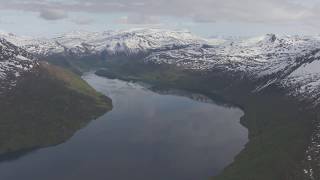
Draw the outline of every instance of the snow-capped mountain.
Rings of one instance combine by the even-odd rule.
[[[20,75],[34,68],[37,64],[38,63],[31,53],[29,53],[23,49],[16,46],[4,39],[0,39],[0,94],[5,90],[9,89],[14,86]]]
[[[64,51],[64,48],[61,46],[56,42],[51,39],[45,38],[35,38],[27,36],[19,36],[12,33],[8,33],[3,31],[0,31],[0,37],[17,46],[24,49],[30,53],[34,55],[43,55],[56,54],[60,53]]]
[[[271,85],[275,84],[289,89],[291,95],[302,96],[305,98],[310,98],[316,103],[320,102],[320,85],[320,68],[315,67],[320,64],[320,37],[314,37],[286,36],[278,37],[272,33],[264,36],[233,42],[226,44],[212,47],[196,46],[188,47],[183,49],[157,52],[152,54],[145,58],[145,62],[160,64],[170,64],[181,67],[185,69],[190,69],[200,71],[211,71],[217,69],[227,72],[239,74],[241,78],[246,78],[255,81],[259,81],[259,83],[254,91],[259,91]]]
[[[164,51],[151,54],[146,60],[159,63],[163,63],[176,64],[185,68],[204,70],[208,70],[216,67],[220,67],[232,71],[238,71],[260,77],[278,72],[278,71],[286,69],[286,67],[297,63],[296,59],[299,57],[304,57],[315,51],[320,44],[320,39],[292,36],[294,37],[289,36],[278,38],[274,35],[267,35],[263,37],[258,37],[261,39],[251,39],[218,46],[193,46],[178,50]]]
[[[54,39],[57,42],[67,49],[68,49],[76,53],[84,53],[87,51],[96,53],[105,51],[110,55],[121,54],[121,53],[129,55],[153,50],[166,49],[171,49],[177,47],[183,47],[192,44],[198,44],[206,42],[199,38],[192,35],[188,32],[180,31],[173,31],[154,29],[132,29],[134,30],[122,31],[108,31],[101,33],[81,33],[79,32],[66,34]]]
[[[224,39],[218,38],[204,39],[193,35],[189,32],[157,29],[135,29],[123,31],[87,32],[77,31],[61,35],[50,39],[42,38],[19,37],[9,33],[0,33],[0,37],[2,37],[33,54],[42,57],[59,54],[79,57],[104,54],[115,56],[122,54],[129,56],[139,54],[144,54],[144,63],[169,64],[185,69],[200,71],[211,71],[218,69],[223,72],[236,73],[240,79],[246,78],[253,81],[258,82],[256,88],[252,91],[260,91],[271,85],[275,85],[287,89],[289,94],[311,100],[316,104],[320,101],[320,69],[314,67],[318,65],[320,60],[320,36],[278,36],[274,34],[268,34],[263,36],[251,38]]]
[[[141,53],[146,53],[153,50],[164,50],[178,48],[196,44],[202,44],[207,42],[203,39],[193,35],[189,32],[183,31],[175,31],[156,29],[131,29],[133,30],[119,31],[107,31],[99,33],[97,32],[86,32],[76,31],[64,34],[51,39],[42,38],[34,39],[27,37],[20,37],[7,33],[0,33],[0,37],[6,38],[9,41],[20,46],[30,52],[42,56],[46,56],[54,54],[62,54],[80,56],[91,54],[98,54],[103,52],[110,55],[123,54],[129,55]]]

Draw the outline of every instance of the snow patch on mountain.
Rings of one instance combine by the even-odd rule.
[[[0,39],[0,93],[3,93],[5,89],[6,90],[10,89],[15,86],[16,82],[22,73],[29,71],[34,68],[37,64],[36,60],[31,54],[24,50],[16,46],[4,39]]]
[[[294,71],[282,81],[282,85],[286,88],[291,89],[291,95],[298,96],[302,97],[300,98],[308,99],[312,100],[316,104],[320,103],[320,58],[318,58],[310,63],[308,63],[304,64],[300,67]]]

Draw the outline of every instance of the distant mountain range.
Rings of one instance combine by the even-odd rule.
[[[4,38],[2,41],[11,43],[19,47],[18,51],[14,58],[21,58],[20,53],[29,57],[18,60],[25,64],[30,56],[25,51],[38,57],[44,58],[53,55],[59,55],[77,57],[79,58],[93,55],[97,55],[107,57],[120,55],[124,55],[129,57],[139,54],[145,63],[164,64],[169,64],[186,69],[198,71],[214,71],[216,68],[223,72],[236,74],[239,79],[247,79],[256,82],[256,88],[251,90],[254,92],[260,91],[272,85],[282,87],[287,90],[289,95],[311,101],[313,105],[317,105],[320,101],[320,36],[278,36],[274,34],[269,34],[259,37],[242,39],[238,38],[214,39],[206,39],[198,37],[186,31],[176,31],[157,29],[133,29],[125,31],[108,31],[99,33],[95,32],[73,32],[65,34],[49,39],[42,38],[36,39],[28,37],[22,37],[7,33],[0,33],[0,37]],[[14,66],[3,63],[15,70],[10,74],[17,74],[16,71],[28,69],[33,62],[29,62],[21,68],[21,65]],[[2,66],[2,73],[6,68]]]

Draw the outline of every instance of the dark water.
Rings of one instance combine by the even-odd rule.
[[[206,179],[219,172],[226,166],[231,163],[236,154],[242,150],[247,140],[247,130],[239,124],[239,120],[243,113],[240,109],[196,101],[189,98],[175,95],[161,95],[146,89],[140,85],[126,82],[98,77],[93,74],[87,74],[83,78],[97,89],[113,99],[114,109],[97,120],[93,121],[86,127],[78,132],[69,140],[65,143],[57,146],[29,152],[18,158],[8,158],[0,162],[0,180],[193,180]]]

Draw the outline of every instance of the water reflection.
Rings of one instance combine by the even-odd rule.
[[[234,157],[244,146],[247,141],[247,130],[239,124],[239,120],[243,113],[240,109],[227,107],[214,104],[195,101],[189,98],[166,94],[158,94],[147,89],[142,85],[116,80],[111,80],[87,73],[83,78],[97,89],[113,99],[114,110],[101,117],[79,132],[67,142],[58,146],[39,150],[16,160],[0,163],[0,179],[18,180],[22,179],[71,180],[103,179],[120,180],[134,179],[145,180],[186,180],[205,179],[219,172],[226,166],[231,163]]]

